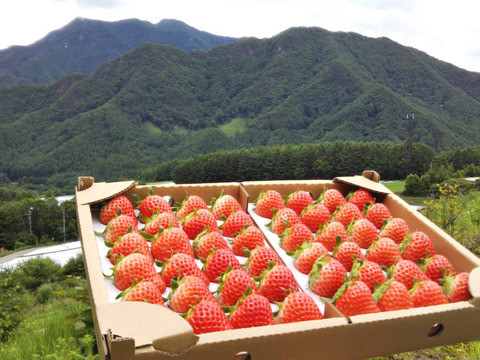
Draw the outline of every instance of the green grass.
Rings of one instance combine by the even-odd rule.
[[[399,181],[389,182],[383,183],[388,189],[397,194],[399,194],[403,192],[405,187],[405,181],[403,180],[404,181]]]
[[[236,133],[245,131],[247,127],[246,124],[246,119],[242,118],[234,118],[229,122],[219,126],[219,128],[225,135],[230,136],[230,137],[235,135]]]

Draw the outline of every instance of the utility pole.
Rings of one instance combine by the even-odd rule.
[[[414,113],[409,113],[411,114],[407,114],[407,122],[408,120],[407,127],[408,134],[407,141],[407,157],[406,176],[408,176],[412,171],[412,141],[413,127]]]

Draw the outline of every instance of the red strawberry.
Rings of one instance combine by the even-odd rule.
[[[357,206],[361,213],[364,209],[365,205],[369,203],[374,203],[374,199],[372,195],[367,191],[362,189],[357,189],[348,200],[348,202],[353,204]]]
[[[389,277],[404,284],[409,291],[412,288],[416,280],[419,281],[427,280],[426,276],[417,264],[409,260],[405,260],[401,260],[393,266],[388,270]]]
[[[448,275],[445,273],[446,276],[441,280],[442,288],[449,302],[453,302],[466,301],[470,300],[472,297],[468,287],[469,273],[467,272],[462,272],[457,275]]]
[[[339,208],[338,209],[333,215],[332,220],[333,221],[339,222],[347,228],[348,224],[352,223],[351,222],[362,218],[362,215],[356,205],[350,203],[346,203]]]
[[[190,256],[182,253],[175,254],[163,264],[161,272],[161,276],[163,280],[166,284],[171,284],[171,282],[174,277],[181,278],[187,275],[193,275],[201,278],[207,285],[211,282],[209,280],[196,264],[194,259]]]
[[[402,259],[402,256],[398,247],[392,239],[386,238],[380,238],[378,241],[374,242],[371,246],[367,251],[366,258],[370,261],[376,262],[380,265],[386,266],[388,267],[396,263]]]
[[[220,283],[218,290],[218,300],[221,306],[235,306],[239,299],[244,295],[248,287],[252,293],[257,293],[257,288],[252,278],[242,269],[233,269],[229,271],[224,273],[221,278],[219,283]]]
[[[187,234],[181,228],[175,227],[171,227],[159,231],[157,235],[152,239],[151,252],[154,259],[164,262],[176,253],[182,253],[190,256],[194,259],[194,253]]]
[[[118,239],[118,238],[133,230],[137,230],[137,221],[131,217],[126,215],[121,215],[112,219],[106,227],[103,233],[105,241],[114,244]]]
[[[271,222],[267,225],[273,233],[278,234],[282,234],[286,228],[292,226],[300,221],[298,216],[294,210],[288,208],[284,208],[275,213],[273,217]]]
[[[316,242],[309,243],[304,243],[293,255],[295,259],[295,268],[302,273],[308,275],[311,271],[316,260],[323,255],[325,259],[326,258],[330,258],[330,254],[328,254],[328,251],[323,244]]]
[[[138,233],[131,232],[124,235],[118,239],[113,246],[109,251],[107,255],[109,257],[112,264],[115,264],[115,258],[119,259],[121,255],[126,256],[135,252],[146,255],[148,257],[153,261],[151,253],[146,240],[143,236]],[[106,245],[110,247],[111,243],[105,242]]]
[[[217,199],[213,197],[211,204],[211,210],[216,220],[222,220],[224,216],[226,219],[233,211],[237,212],[235,211],[243,210],[240,204],[237,199],[230,195],[224,195],[222,190],[221,196]]]
[[[149,280],[155,278],[157,274],[152,259],[142,254],[135,253],[121,259],[114,267],[114,279],[115,285],[119,290],[123,291],[130,287],[134,283],[135,279],[139,282],[142,280]],[[165,285],[163,283],[163,289],[162,294],[165,289]]]
[[[139,218],[141,222],[146,222],[147,219],[151,218],[154,214],[158,213],[169,212],[173,212],[168,202],[162,197],[158,195],[154,195],[152,189],[150,188],[146,197],[142,200],[137,196],[133,195],[136,197],[140,212]]]
[[[365,217],[368,220],[373,223],[376,228],[379,229],[383,226],[384,220],[389,220],[392,216],[390,212],[386,206],[382,203],[376,203],[372,205],[371,205],[366,212]]]
[[[321,197],[321,202],[329,211],[332,215],[336,210],[338,206],[339,207],[345,204],[346,200],[342,194],[336,189],[329,189],[324,192]]]
[[[365,256],[362,252],[360,248],[356,243],[350,241],[339,243],[339,244],[333,251],[333,258],[338,261],[344,266],[347,271],[350,271],[352,267],[354,259],[354,255],[358,259],[365,260]]]
[[[355,280],[359,280],[365,283],[369,288],[371,292],[373,292],[377,284],[380,285],[384,283],[386,279],[385,275],[380,265],[374,262],[366,260],[362,261],[354,261],[350,275],[350,279]]]
[[[252,218],[246,213],[243,210],[239,210],[230,214],[221,227],[222,232],[225,237],[234,237],[234,235],[242,230],[246,226],[255,226]]]
[[[212,332],[221,331],[232,329],[232,326],[228,318],[218,303],[214,301],[204,300],[191,308],[187,314],[185,319],[189,322],[193,329],[194,334],[200,334]]]
[[[255,202],[255,212],[260,216],[271,219],[274,214],[274,208],[277,212],[285,207],[284,202],[282,196],[277,191],[273,190],[268,190],[266,191],[262,191],[258,197]]]
[[[270,247],[266,246],[260,246],[251,251],[246,251],[248,259],[245,265],[246,270],[248,275],[252,277],[258,277],[262,272],[264,270],[268,268],[270,261],[274,264],[283,264],[279,257]]]
[[[392,239],[395,243],[400,244],[404,239],[407,234],[410,233],[410,229],[407,223],[401,218],[391,218],[382,228],[380,234],[381,237],[387,237]]]
[[[162,294],[155,284],[149,281],[142,281],[138,283],[135,281],[130,288],[127,289],[118,295],[117,298],[122,298],[123,301],[127,301],[146,302],[159,305],[166,307],[163,299]]]
[[[424,280],[416,283],[410,291],[410,295],[413,301],[414,307],[421,307],[435,305],[443,304],[447,304],[448,301],[440,285],[432,280]]]
[[[324,319],[319,309],[312,298],[308,294],[301,292],[294,292],[287,296],[281,305],[278,315],[278,322],[279,324],[313,320]]]
[[[198,234],[199,234],[206,228],[213,232],[220,232],[217,223],[213,214],[209,211],[205,209],[199,209],[190,214],[184,218],[181,222],[182,228],[188,234],[189,239],[194,240]]]
[[[311,195],[308,191],[298,190],[288,196],[285,201],[286,207],[292,209],[297,213],[298,217],[306,207],[313,203],[313,200]]]
[[[367,285],[361,281],[357,280],[351,283],[345,282],[335,294],[332,300],[332,302],[341,313],[348,317],[362,314],[375,313],[380,311],[376,304],[370,291]]]
[[[369,221],[365,219],[359,219],[349,226],[348,231],[349,236],[351,241],[356,243],[363,249],[368,249],[372,244],[374,242],[378,239],[378,229]]]
[[[208,209],[208,207],[206,203],[203,199],[198,196],[194,195],[190,195],[185,198],[182,203],[177,206],[176,211],[176,216],[178,220],[181,220],[188,215],[194,211],[198,209]]]
[[[164,213],[156,214],[148,221],[146,223],[143,231],[151,235],[156,235],[159,231],[160,227],[164,228],[175,227],[180,227],[177,220],[173,213],[165,212]]]
[[[136,220],[136,215],[132,204],[124,195],[119,195],[114,198],[101,208],[99,218],[100,222],[104,225],[107,225],[117,214],[119,215],[121,214],[129,216]]]
[[[316,233],[319,229],[320,226],[326,224],[330,219],[330,213],[327,208],[323,205],[319,203],[314,203],[307,207],[303,210],[300,216],[300,221],[308,227],[312,233]]]
[[[275,323],[272,310],[269,302],[264,296],[257,294],[250,294],[240,300],[230,314],[230,320],[234,329],[255,327],[257,326],[274,325]]]
[[[432,280],[436,282],[440,283],[440,279],[444,277],[443,271],[441,270],[445,269],[446,275],[457,275],[457,271],[455,270],[453,266],[450,262],[446,257],[442,255],[437,254],[423,260],[420,265],[421,268],[428,277]]]
[[[293,274],[289,268],[284,265],[274,265],[274,266],[263,271],[260,276],[258,290],[260,295],[265,296],[269,302],[282,302],[289,293],[299,291],[299,289]]]
[[[243,269],[238,260],[230,249],[215,249],[206,259],[204,262],[203,271],[210,281],[213,282],[218,283],[218,278],[226,271],[230,268],[235,269]]]
[[[297,247],[301,246],[304,242],[309,243],[313,241],[313,235],[307,226],[300,222],[299,222],[286,229],[280,236],[279,234],[280,241],[280,245],[282,249],[288,252],[292,252],[296,251]]]
[[[347,271],[341,263],[334,259],[325,259],[321,257],[315,263],[312,270],[309,275],[309,288],[316,294],[322,297],[331,298],[336,292],[346,279]]]
[[[399,245],[403,258],[418,263],[423,257],[423,259],[436,254],[435,250],[431,241],[429,237],[423,232],[418,231],[407,235],[402,243]]]
[[[218,232],[213,232],[208,229],[206,229],[199,234],[198,234],[193,243],[193,247],[196,255],[198,259],[206,259],[212,250],[213,248],[218,249],[229,249],[229,245],[223,236]]]
[[[245,249],[252,251],[258,246],[263,246],[265,243],[265,238],[261,230],[254,226],[250,226],[245,229],[240,231],[234,238],[232,246],[233,253],[238,256],[246,256]]]
[[[326,247],[328,251],[332,251],[337,244],[337,239],[339,236],[341,243],[347,240],[348,236],[347,232],[345,228],[341,223],[335,222],[331,222],[320,228],[316,238],[314,241],[322,243]]]
[[[172,290],[169,295],[169,305],[172,310],[178,313],[187,313],[190,309],[193,306],[198,302],[203,300],[216,301],[203,279],[193,275],[186,275],[178,281],[173,280],[171,284]]]
[[[377,304],[378,308],[382,311],[390,311],[406,309],[413,308],[413,302],[405,285],[400,282],[394,280],[390,280],[382,285],[374,292],[373,296]]]

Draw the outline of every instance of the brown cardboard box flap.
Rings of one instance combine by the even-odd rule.
[[[379,182],[380,176],[375,176],[375,172],[371,173],[366,171],[361,175],[349,176],[341,177],[337,177],[332,181],[349,184],[363,189],[386,195],[393,193],[389,189]]]
[[[477,267],[470,272],[468,286],[469,284],[469,289],[471,294],[473,298],[471,301],[474,306],[478,308],[480,308],[480,267]]]
[[[78,180],[76,195],[78,197],[77,201],[79,205],[91,204],[103,201],[111,198],[122,193],[136,185],[135,181],[126,181],[110,183],[95,183],[93,178],[89,177],[79,177]]]
[[[104,334],[111,332],[117,343],[123,339],[134,339],[134,347],[139,347],[152,345],[156,350],[171,354],[176,354],[194,345],[198,342],[198,336],[194,335],[192,327],[178,314],[162,306],[139,302],[118,302],[100,306],[97,310],[99,317],[99,324],[101,332]]]

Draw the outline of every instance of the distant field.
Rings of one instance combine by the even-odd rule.
[[[403,192],[403,191],[405,187],[405,181],[395,181],[391,182],[383,183],[387,188],[395,193],[399,194],[399,193]]]
[[[245,130],[246,128],[246,120],[243,118],[234,118],[229,122],[219,126],[219,128],[225,135],[230,136],[234,136],[237,132],[241,132]]]

